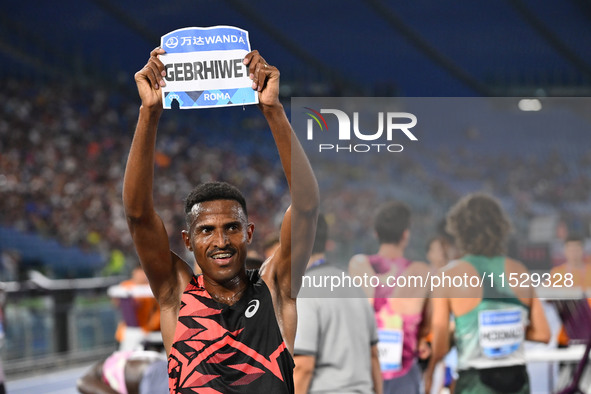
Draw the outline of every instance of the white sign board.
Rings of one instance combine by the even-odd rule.
[[[252,89],[252,81],[249,77],[248,67],[242,63],[245,55],[251,51],[247,31],[231,26],[216,26],[204,28],[194,27],[179,29],[162,36],[160,45],[167,53],[160,56],[166,71],[165,81],[167,85],[162,88],[163,100],[163,107],[170,110],[173,100],[178,101],[180,109],[191,109],[254,104],[258,104],[258,93]]]

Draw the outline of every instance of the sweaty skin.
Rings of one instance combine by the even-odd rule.
[[[150,54],[148,63],[134,75],[141,101],[138,120],[126,167],[123,189],[123,201],[128,224],[136,250],[153,292],[161,307],[161,329],[166,352],[170,353],[179,313],[181,295],[192,277],[190,265],[170,250],[168,234],[153,204],[154,155],[158,123],[162,112],[162,96],[160,87],[165,85],[166,70],[158,57],[166,52],[157,47]],[[292,352],[296,326],[296,305],[295,300],[313,243],[319,202],[318,185],[307,158],[289,123],[279,99],[279,71],[264,60],[256,50],[246,55],[243,62],[248,69],[253,89],[259,92],[259,107],[270,127],[290,190],[291,204],[284,216],[280,233],[280,245],[273,255],[263,263],[260,273],[270,292],[277,321],[287,347]],[[219,302],[231,304],[237,301],[247,284],[244,266],[247,247],[253,237],[254,225],[247,222],[246,216],[237,202],[222,200],[202,202],[191,211],[192,219],[190,228],[182,232],[186,247],[193,252],[195,261],[203,273],[205,289]]]

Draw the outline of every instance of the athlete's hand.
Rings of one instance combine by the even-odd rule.
[[[158,109],[162,110],[162,93],[160,88],[165,85],[164,76],[166,75],[164,65],[157,56],[166,53],[162,48],[158,47],[151,51],[149,60],[143,68],[135,74],[135,79],[142,105],[151,109]]]
[[[256,49],[247,54],[244,59],[243,63],[248,66],[249,71],[249,75],[253,82],[251,87],[259,92],[259,106],[263,109],[266,107],[272,107],[280,105],[279,96],[279,84],[280,74],[277,68],[268,64]]]

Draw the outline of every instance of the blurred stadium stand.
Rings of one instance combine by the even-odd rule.
[[[103,83],[118,83],[133,89],[132,76],[143,64],[149,51],[158,44],[160,36],[179,27],[225,24],[239,26],[249,31],[252,45],[261,49],[272,64],[277,64],[296,91],[300,83],[320,93],[330,93],[331,84],[358,94],[389,96],[395,94],[406,96],[543,95],[581,96],[589,94],[591,87],[591,54],[586,43],[591,42],[591,6],[584,0],[553,1],[517,0],[473,2],[467,0],[445,3],[423,0],[391,3],[382,0],[358,1],[304,1],[281,3],[265,0],[254,5],[243,0],[207,1],[194,2],[186,0],[153,5],[137,0],[88,0],[82,1],[64,0],[57,4],[9,2],[0,21],[0,47],[3,75],[39,78],[67,79],[80,78],[93,85],[99,80]]]
[[[236,25],[249,31],[251,44],[282,71],[282,97],[302,96],[513,97],[591,96],[591,3],[586,0],[505,0],[440,2],[425,0],[392,3],[384,0],[352,1],[247,2],[243,0],[176,1],[151,4],[138,0],[66,0],[57,2],[8,2],[0,20],[0,281],[30,283],[29,269],[39,270],[51,280],[125,274],[135,260],[121,207],[121,177],[139,106],[133,76],[165,33],[186,26]],[[568,116],[573,130],[548,131],[534,140],[508,129],[487,133],[452,122],[425,126],[420,149],[385,166],[375,157],[373,176],[356,170],[356,163],[332,163],[319,176],[325,199],[323,209],[335,223],[351,223],[334,230],[343,257],[375,247],[369,235],[373,202],[391,196],[412,204],[415,215],[411,252],[422,259],[426,240],[451,204],[468,191],[486,189],[497,195],[511,214],[519,238],[512,245],[512,251],[534,268],[548,267],[559,259],[554,242],[529,225],[537,218],[547,223],[546,234],[554,234],[560,223],[588,237],[591,220],[591,150],[588,141],[588,106]],[[218,178],[237,184],[248,196],[250,217],[257,225],[257,241],[278,229],[280,216],[267,216],[286,208],[286,190],[272,140],[255,108],[235,108],[224,110],[170,112],[162,120],[158,143],[156,203],[168,227],[180,229],[183,223],[181,199],[193,183]],[[2,355],[18,370],[26,370],[32,361],[63,350],[64,339],[56,340],[55,312],[62,305],[38,286],[11,292],[6,310],[7,342]],[[95,293],[85,290],[66,301],[69,326],[68,350],[81,353],[80,361],[95,349],[115,347],[113,334],[118,317],[98,284]],[[395,178],[399,187],[368,191],[367,186]],[[171,234],[171,244],[182,254],[179,234]],[[346,178],[348,189],[343,193],[338,178]]]
[[[35,266],[50,270],[56,277],[86,277],[91,276],[102,268],[104,264],[104,258],[98,253],[83,252],[80,248],[62,246],[54,239],[45,239],[37,234],[24,233],[12,228],[0,227],[0,250],[11,250],[16,252],[20,255],[21,263],[25,266],[31,267]]]

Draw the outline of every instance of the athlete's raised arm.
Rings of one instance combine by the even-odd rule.
[[[285,322],[280,324],[285,339],[290,349],[295,335],[295,297],[300,287],[301,279],[306,267],[313,244],[319,203],[319,194],[317,182],[307,157],[291,127],[279,98],[279,70],[266,62],[256,50],[244,57],[253,81],[253,86],[259,93],[259,106],[269,125],[277,147],[283,169],[289,186],[291,197],[291,205],[286,211],[280,233],[280,245],[272,257],[264,263],[261,272],[263,278],[272,291],[279,320]]]
[[[138,120],[125,171],[123,190],[123,201],[127,221],[135,247],[154,294],[162,307],[178,303],[180,298],[179,290],[182,291],[190,277],[190,271],[187,265],[170,251],[167,232],[153,205],[154,156],[157,128],[162,111],[162,94],[160,89],[164,84],[164,66],[157,56],[164,53],[163,49],[157,48],[151,52],[147,64],[134,76],[141,101]]]

